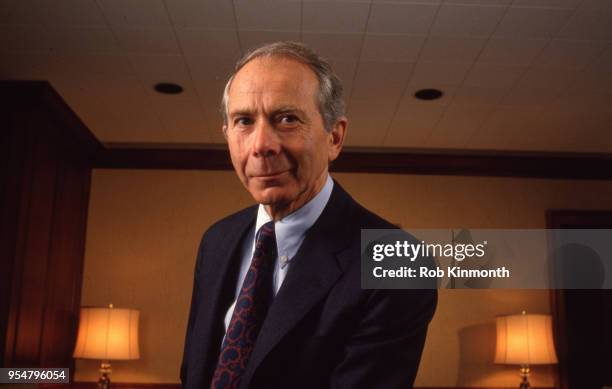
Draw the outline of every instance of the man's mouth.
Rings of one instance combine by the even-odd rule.
[[[277,178],[278,177],[285,173],[286,173],[290,170],[286,170],[284,171],[275,172],[271,173],[267,173],[255,174],[251,175],[252,178],[269,179]]]

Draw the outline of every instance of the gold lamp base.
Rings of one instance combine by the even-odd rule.
[[[528,365],[523,365],[520,370],[520,374],[522,379],[519,389],[530,389],[531,387],[529,382],[528,379],[530,373],[530,369]]]
[[[99,371],[101,375],[98,381],[98,389],[109,389],[110,385],[110,380],[109,375],[112,371],[111,369],[111,365],[109,361],[102,361]]]

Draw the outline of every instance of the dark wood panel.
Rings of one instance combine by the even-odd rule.
[[[612,290],[552,290],[551,295],[551,303],[557,350],[559,358],[560,389],[601,389],[604,385],[612,386],[612,326]],[[547,214],[547,224],[549,228],[566,229],[594,229],[603,228],[612,229],[612,210],[550,210]]]
[[[28,193],[24,193],[27,202],[22,210],[20,239],[18,241],[18,254],[15,260],[21,272],[16,275],[21,284],[18,291],[19,301],[19,308],[14,319],[16,323],[15,341],[14,350],[18,350],[13,359],[13,363],[22,366],[37,366],[38,362],[46,287],[48,257],[51,240],[51,231],[54,214],[55,188],[57,157],[56,151],[48,143],[51,139],[44,137],[38,137],[33,147],[33,165],[30,178],[31,182]]]
[[[14,258],[16,254],[18,230],[19,214],[21,198],[20,194],[22,190],[24,172],[26,168],[26,161],[23,157],[26,141],[26,133],[13,131],[15,113],[5,104],[0,104],[0,118],[4,127],[0,134],[0,147],[2,151],[0,157],[1,166],[0,175],[0,313],[0,334],[14,333],[14,328],[9,328],[9,320],[11,309],[14,267]],[[7,345],[5,336],[0,336],[0,366],[4,364],[5,350],[13,345]]]
[[[40,365],[45,366],[65,366],[66,360],[71,354],[77,328],[82,278],[82,259],[84,255],[84,233],[86,229],[86,217],[88,209],[88,198],[90,178],[90,169],[81,165],[76,161],[70,161],[63,159],[60,163],[58,174],[55,209],[55,215],[49,257],[45,298],[44,324],[40,349]]]
[[[8,297],[3,295],[0,316],[6,318],[6,332],[2,332],[2,366],[47,367],[72,366],[71,353],[75,336],[80,297],[85,233],[92,158],[101,146],[74,114],[46,83],[0,82],[0,100],[7,124],[3,138],[9,141],[8,156],[2,159],[4,171],[0,176],[2,191],[2,268],[10,272],[10,277],[5,277]]]
[[[331,172],[380,173],[446,175],[518,177],[568,179],[612,179],[612,155],[589,155],[550,153],[487,152],[462,150],[430,151],[407,150],[400,152],[378,152],[363,150],[352,150],[348,147],[331,166]],[[227,150],[218,148],[202,149],[130,148],[107,148],[102,151],[95,162],[95,167],[102,168],[232,170],[232,164]]]

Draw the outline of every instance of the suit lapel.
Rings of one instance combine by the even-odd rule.
[[[194,334],[198,339],[192,343],[193,347],[191,351],[192,360],[204,360],[196,366],[208,367],[205,371],[190,368],[192,387],[203,387],[205,382],[210,382],[220,350],[220,343],[224,333],[223,318],[226,310],[233,299],[237,280],[241,243],[245,235],[254,222],[257,210],[257,206],[246,209],[235,223],[225,229],[223,237],[211,242],[204,253],[200,283],[201,287],[197,318]]]
[[[350,203],[350,198],[335,181],[333,191],[327,204],[320,217],[309,230],[296,255],[292,260],[290,269],[278,292],[259,333],[256,345],[245,370],[240,387],[245,389],[249,384],[253,374],[264,358],[274,347],[307,313],[318,302],[323,299],[342,274],[342,270],[338,263],[336,254],[349,243],[342,227],[346,220]]]

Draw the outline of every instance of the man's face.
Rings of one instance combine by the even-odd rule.
[[[257,58],[249,62],[235,75],[228,93],[227,115],[228,119],[226,134],[233,166],[243,184],[257,202],[266,205],[269,213],[280,213],[280,217],[292,212],[312,198],[324,185],[328,170],[328,163],[338,156],[343,143],[346,120],[342,118],[329,133],[325,130],[323,120],[317,106],[318,80],[314,72],[307,66],[297,61],[285,57],[273,56]]]

